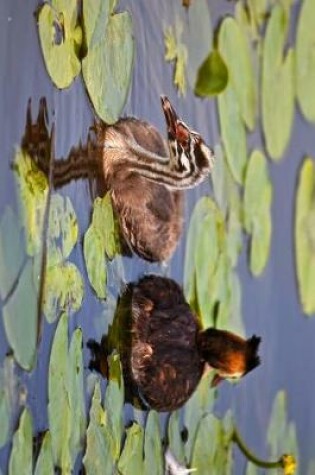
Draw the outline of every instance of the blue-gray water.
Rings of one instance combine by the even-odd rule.
[[[225,382],[220,388],[218,410],[231,405],[244,438],[255,452],[263,457],[268,455],[266,444],[266,432],[273,399],[279,389],[287,390],[289,418],[296,423],[301,460],[300,475],[306,474],[308,461],[315,456],[315,370],[315,319],[307,319],[302,313],[298,298],[294,258],[294,202],[297,174],[302,159],[306,154],[314,155],[315,145],[314,126],[303,120],[296,106],[295,123],[290,143],[284,158],[279,164],[268,163],[274,189],[274,197],[272,211],[273,233],[270,258],[263,276],[255,280],[249,272],[245,245],[238,268],[243,290],[242,308],[248,334],[255,333],[262,336],[262,365],[234,387]],[[14,204],[13,177],[9,166],[16,145],[20,144],[24,129],[27,101],[31,97],[35,114],[40,96],[46,96],[50,116],[56,125],[56,156],[66,156],[71,146],[85,139],[93,114],[80,75],[68,90],[61,92],[54,88],[46,72],[40,51],[34,12],[38,4],[36,1],[2,0],[0,7],[0,181],[0,217],[7,203]],[[169,96],[178,112],[213,145],[220,141],[214,101],[203,101],[197,98],[189,90],[185,98],[178,98],[172,82],[172,67],[164,61],[163,27],[175,23],[176,14],[182,10],[180,0],[125,1],[120,3],[132,12],[135,25],[136,43],[136,61],[131,92],[124,114],[138,117],[153,123],[163,134],[164,122],[159,97],[162,92]],[[31,409],[36,429],[42,430],[47,427],[46,399],[48,386],[44,384],[54,327],[46,325],[39,352],[37,370],[29,375],[20,374],[28,389],[27,403]],[[71,318],[71,327],[82,326],[84,342],[91,338],[100,339],[102,307],[86,282],[85,287],[86,293],[83,308]],[[87,183],[77,182],[66,187],[62,192],[70,197],[79,218],[80,234],[84,232],[89,222],[91,206]],[[185,232],[170,265],[169,274],[182,283],[185,242]],[[143,273],[159,268],[153,267],[137,258],[125,262],[126,280],[133,280]],[[222,14],[233,10],[232,2],[218,0],[208,1],[214,25]],[[187,193],[186,226],[195,201],[205,193],[211,193],[211,185],[206,184]],[[77,245],[71,257],[86,278],[81,245]],[[0,359],[2,360],[8,348],[0,318]],[[249,139],[249,148],[262,145],[261,134],[257,133]],[[8,447],[0,452],[0,467],[7,466]],[[238,456],[240,472],[243,465],[243,458]],[[296,14],[300,8],[298,3],[295,7]]]

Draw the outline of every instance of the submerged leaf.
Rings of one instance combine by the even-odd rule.
[[[270,250],[272,227],[271,215],[272,193],[272,185],[269,178],[267,161],[262,153],[256,150],[252,154],[250,158],[246,174],[244,197],[244,221],[247,232],[251,234],[251,238],[250,265],[252,273],[256,276],[260,275],[266,266]]]
[[[255,78],[251,55],[250,47],[248,39],[243,31],[235,19],[231,17],[226,17],[220,26],[219,37],[219,50],[228,69],[230,85],[234,90],[239,106],[240,113],[246,125],[250,130],[254,129],[255,123],[256,107],[257,103],[256,92]]]
[[[82,39],[81,27],[76,26],[77,8],[77,4],[76,0],[52,0],[51,5],[46,3],[41,7],[38,17],[38,24],[40,41],[46,67],[49,74],[54,84],[61,89],[69,87],[82,68],[78,56],[78,52]]]
[[[298,21],[296,47],[296,67],[295,69],[296,75],[297,95],[300,106],[305,117],[309,120],[315,122],[315,98],[314,94],[315,74],[315,33],[313,20],[315,16],[315,4],[313,0],[303,0],[300,12],[300,16]]]
[[[10,456],[9,467],[8,475],[13,475],[25,473],[26,474],[31,474],[32,472],[32,426],[32,419],[30,414],[28,410],[24,409],[19,422],[19,426],[13,437],[12,448]]]
[[[108,125],[117,121],[126,102],[132,76],[134,53],[134,44],[132,18],[129,12],[113,13],[116,3],[110,0],[99,1],[83,0],[83,14],[85,31],[87,43],[87,54],[82,63],[82,70],[84,79],[90,98],[97,113]]]
[[[287,37],[288,25],[288,13],[280,5],[276,5],[272,10],[270,19],[268,23],[264,41],[263,54],[262,81],[262,117],[263,127],[267,150],[271,157],[275,160],[280,160],[289,142],[294,118],[294,57],[293,49],[289,49],[285,58],[283,58],[283,51]]]
[[[195,94],[202,97],[211,97],[220,93],[226,88],[228,81],[228,70],[225,63],[222,58],[218,50],[213,50],[206,58],[199,68],[195,88]]]
[[[14,353],[15,360],[25,370],[31,370],[34,364],[36,355],[37,332],[38,310],[38,296],[33,284],[33,269],[32,262],[29,260],[26,264],[20,277],[16,288],[3,308],[3,317],[4,325],[8,341]]]
[[[18,224],[16,215],[11,208],[7,206],[2,214],[0,221],[0,260],[1,264],[0,269],[0,298],[4,300],[11,290],[17,278],[23,262],[23,255],[20,231],[20,227]]]
[[[174,78],[174,83],[178,90],[180,94],[185,95],[186,93],[186,71],[188,56],[187,48],[183,42],[182,44],[181,38],[183,31],[183,25],[177,21],[175,27],[169,27],[165,30],[164,34],[165,52],[165,61],[175,61]]]
[[[315,294],[314,290],[315,280],[315,234],[314,230],[315,216],[315,166],[314,161],[310,158],[306,158],[303,163],[300,171],[296,197],[295,236],[295,245],[296,265],[299,289],[300,300],[304,311],[307,315],[311,315],[315,313]]]

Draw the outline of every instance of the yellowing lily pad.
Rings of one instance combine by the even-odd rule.
[[[244,220],[245,228],[251,236],[250,265],[252,273],[256,276],[260,275],[263,271],[267,263],[270,250],[272,229],[271,213],[272,195],[272,185],[269,178],[267,161],[262,153],[256,150],[252,154],[250,158],[246,174],[244,197]]]
[[[230,85],[234,90],[239,106],[240,113],[246,125],[250,130],[254,130],[257,104],[255,77],[251,56],[250,44],[245,34],[235,19],[231,17],[226,17],[221,24],[219,32],[219,50],[228,69]]]
[[[296,75],[297,95],[302,112],[307,119],[314,122],[315,120],[315,98],[314,94],[315,74],[315,33],[313,20],[315,16],[315,3],[311,0],[304,0],[302,3],[297,29],[296,50]]]
[[[20,418],[19,426],[13,437],[12,449],[11,451],[9,463],[9,469],[8,474],[13,475],[25,473],[30,474],[32,473],[32,445],[33,441],[32,428],[32,419],[30,414],[28,410],[24,409]]]
[[[216,95],[222,92],[226,87],[228,83],[229,76],[227,67],[218,50],[213,49],[206,58],[199,68],[195,88],[195,94],[202,97],[211,97]]]
[[[115,13],[116,1],[110,0],[99,1],[89,0],[83,0],[83,14],[86,39],[87,54],[82,63],[82,70],[84,79],[90,98],[97,113],[106,123],[111,124],[117,121],[125,104],[130,86],[133,68],[134,50],[133,25],[131,15],[127,12]]]
[[[262,118],[264,135],[268,154],[275,160],[281,159],[290,139],[294,116],[294,53],[291,47],[283,59],[283,52],[286,42],[288,27],[288,12],[280,5],[275,5],[272,10],[270,19],[268,23],[264,41],[263,52],[262,83]]]
[[[165,60],[169,62],[175,62],[174,71],[174,84],[178,89],[178,90],[181,95],[185,95],[187,87],[186,72],[188,57],[188,53],[186,45],[182,42],[183,24],[177,19],[175,26],[166,28],[164,33],[165,53]]]
[[[82,68],[78,55],[82,40],[82,33],[81,29],[77,24],[77,0],[52,0],[50,4],[46,3],[41,7],[38,17],[38,23],[40,42],[47,70],[54,84],[61,89],[69,87]]]
[[[14,358],[21,367],[26,370],[31,370],[34,364],[36,355],[37,332],[38,310],[38,296],[33,284],[33,269],[32,262],[29,260],[26,264],[20,277],[16,288],[3,308],[3,318],[6,335],[9,343],[14,353]]]
[[[299,180],[297,190],[295,211],[296,209],[295,224],[295,244],[296,266],[298,281],[300,299],[303,310],[307,315],[311,315],[315,313],[315,295],[314,291],[315,279],[315,208],[315,166],[314,161],[310,158],[306,158],[303,163],[299,175]]]
[[[23,225],[25,230],[26,244],[26,251],[31,256],[38,254],[42,246],[42,237],[44,216],[46,207],[48,192],[48,184],[47,177],[38,168],[32,159],[25,151],[18,149],[15,155],[14,162],[14,169],[16,173],[18,193],[19,195],[19,204],[21,211]]]

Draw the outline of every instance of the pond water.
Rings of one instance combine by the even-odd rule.
[[[285,389],[288,399],[288,419],[296,424],[300,461],[299,474],[306,475],[311,460],[315,458],[315,413],[314,406],[315,386],[314,370],[315,360],[315,320],[304,315],[299,301],[294,252],[294,220],[297,177],[303,157],[315,150],[314,125],[305,120],[296,105],[294,125],[289,145],[281,162],[268,164],[273,187],[272,222],[273,229],[269,260],[263,274],[256,279],[249,271],[247,237],[238,261],[237,270],[242,286],[242,313],[247,335],[256,334],[262,336],[261,355],[262,364],[237,385],[223,383],[219,388],[215,411],[220,416],[230,407],[241,434],[252,450],[262,458],[269,458],[266,437],[273,400],[279,390]],[[46,97],[49,119],[55,123],[56,157],[66,157],[71,147],[85,140],[94,116],[81,76],[77,77],[69,89],[60,92],[53,85],[46,71],[40,49],[34,12],[38,6],[38,1],[23,2],[12,0],[0,4],[0,86],[1,90],[0,113],[1,122],[0,135],[0,218],[7,204],[17,209],[14,178],[10,164],[24,133],[27,104],[31,97],[33,113],[36,117],[40,97]],[[180,18],[189,32],[189,19],[179,0],[151,2],[143,0],[133,2],[121,1],[120,8],[129,10],[133,17],[136,42],[136,57],[131,90],[123,114],[137,117],[152,123],[164,134],[165,125],[159,97],[163,93],[169,97],[180,116],[202,134],[208,144],[215,145],[221,141],[215,101],[198,99],[188,87],[186,97],[179,97],[173,83],[173,67],[163,59],[165,51],[163,29]],[[134,281],[145,273],[153,272],[170,276],[180,283],[183,283],[185,248],[189,220],[196,202],[204,195],[214,195],[210,180],[186,193],[185,228],[177,250],[167,267],[157,264],[149,264],[137,257],[122,259],[119,265],[111,263],[108,278],[109,297],[106,304],[97,299],[88,282],[81,243],[82,237],[90,222],[92,204],[88,184],[83,181],[76,181],[63,188],[60,193],[70,198],[78,218],[80,238],[71,255],[71,261],[75,263],[84,277],[84,300],[81,309],[69,318],[70,333],[79,326],[83,332],[84,375],[88,377],[89,352],[85,344],[91,338],[99,341],[111,320],[122,277],[125,282]],[[27,388],[25,405],[30,409],[36,434],[47,429],[47,375],[51,346],[57,324],[45,324],[37,355],[37,366],[31,373],[15,368],[21,383]],[[217,25],[223,15],[234,11],[234,2],[220,0],[215,2],[208,1],[213,25]],[[9,348],[2,319],[0,319],[0,363],[4,360]],[[264,150],[261,131],[257,129],[248,138],[248,149],[259,148]],[[10,441],[0,451],[0,469],[6,474],[11,447]],[[236,449],[235,474],[243,473],[245,460]],[[126,411],[126,420],[135,417],[142,421],[142,414],[134,415],[130,406]],[[23,402],[16,403],[14,422],[16,426]],[[293,7],[294,24],[299,12],[300,5],[297,1]],[[295,35],[293,25],[291,36],[293,42]]]

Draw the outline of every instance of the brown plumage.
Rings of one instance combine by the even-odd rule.
[[[55,188],[62,186],[73,180],[96,176],[104,183],[105,187],[110,193],[114,210],[119,220],[122,235],[132,251],[148,261],[163,261],[170,258],[178,242],[182,229],[183,190],[197,185],[210,173],[214,160],[213,151],[207,147],[199,134],[189,129],[187,125],[178,118],[175,111],[166,97],[162,97],[162,105],[167,127],[168,141],[164,140],[159,132],[150,124],[134,118],[121,119],[114,125],[109,126],[99,122],[92,128],[87,146],[73,148],[68,158],[54,161],[51,174]],[[40,167],[48,174],[48,162],[38,153],[36,158]],[[29,149],[34,152],[34,145],[28,140]]]
[[[188,400],[195,390],[203,374],[210,367],[216,370],[220,379],[240,377],[261,363],[257,354],[260,339],[255,336],[247,340],[229,332],[215,329],[202,330],[196,317],[185,300],[182,290],[177,283],[170,279],[151,275],[143,278],[135,285],[130,286],[122,298],[118,307],[120,318],[115,323],[104,346],[108,352],[114,347],[118,347],[121,357],[128,399],[145,407],[161,411],[170,411],[179,408]]]

